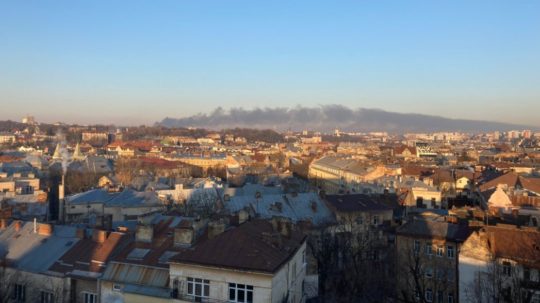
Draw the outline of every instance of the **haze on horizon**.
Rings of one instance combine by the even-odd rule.
[[[456,118],[486,120],[540,126],[540,1],[454,1],[450,2],[414,1],[401,2],[361,1],[163,1],[157,2],[108,1],[78,2],[77,1],[5,1],[0,4],[0,100],[2,106],[0,120],[18,120],[28,113],[43,122],[112,123],[128,125],[151,124],[166,117],[180,118],[200,113],[210,113],[216,108],[313,107],[330,104],[338,104],[352,108],[374,108],[404,113],[417,113]]]

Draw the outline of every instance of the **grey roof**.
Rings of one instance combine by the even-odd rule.
[[[15,161],[11,162],[4,162],[0,163],[0,171],[8,173],[8,175],[11,175],[15,173],[24,173],[33,172],[34,170],[32,166],[28,163],[24,161]]]
[[[161,205],[162,203],[157,196],[155,192],[138,192],[131,189],[126,189],[120,193],[110,193],[105,189],[96,189],[70,196],[67,199],[70,204],[104,203],[106,207],[133,207],[150,206]]]
[[[438,221],[417,219],[406,223],[397,229],[397,234],[400,235],[414,236],[428,238],[441,238],[460,242],[465,241],[469,233],[467,226],[445,222],[440,222]]]
[[[69,196],[66,198],[70,204],[77,204],[98,203],[105,203],[120,194],[118,193],[111,193],[104,189],[94,189],[88,191]]]
[[[253,195],[232,196],[229,201],[225,201],[225,207],[229,212],[234,213],[246,208],[250,209],[259,215],[263,218],[270,218],[277,216],[290,218],[294,222],[306,220],[310,220],[313,224],[317,225],[325,223],[333,220],[332,214],[325,204],[320,199],[315,193],[300,193],[295,196],[291,194],[281,195],[283,194],[263,194],[258,199]]]
[[[33,223],[29,222],[22,222],[20,230],[16,231],[14,222],[6,229],[0,232],[0,256],[5,256],[9,265],[24,271],[35,272],[44,272],[77,242],[76,231],[76,227],[63,226],[59,225],[55,226],[53,234],[49,236],[45,235],[41,235],[33,232]]]
[[[107,201],[106,206],[111,207],[133,207],[148,206],[161,205],[162,203],[157,196],[156,192],[138,192],[131,189],[126,189],[117,195],[111,200]]]
[[[282,187],[265,186],[260,184],[252,184],[248,183],[243,186],[236,188],[230,187],[223,190],[223,194],[227,194],[230,196],[249,196],[254,197],[257,192],[261,193],[262,195],[281,194],[285,193],[284,192]]]
[[[344,212],[364,212],[387,211],[392,211],[392,208],[378,201],[375,197],[367,195],[361,194],[350,194],[348,195],[327,195],[326,199],[337,211]]]

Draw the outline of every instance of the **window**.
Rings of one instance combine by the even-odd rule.
[[[436,278],[439,280],[443,280],[445,277],[445,270],[441,268],[437,268],[436,271]]]
[[[510,262],[506,261],[504,261],[502,262],[502,266],[503,274],[506,276],[511,276],[511,266]]]
[[[452,245],[448,245],[447,248],[447,257],[450,258],[454,258],[455,256],[454,251],[454,247]]]
[[[187,280],[188,291],[188,295],[193,296],[196,302],[201,302],[202,298],[206,298],[209,297],[209,280],[205,280],[196,278],[192,278],[188,277]]]
[[[433,276],[433,269],[431,267],[427,267],[425,271],[425,276],[428,278],[432,278]]]
[[[23,302],[25,301],[26,287],[25,285],[18,284],[14,284],[13,288],[12,299],[18,302]]]
[[[449,269],[448,268],[446,272],[447,274],[447,280],[449,281],[453,281],[455,277],[454,276],[454,270],[450,268]]]
[[[83,292],[83,295],[84,303],[97,303],[97,294],[93,293],[85,292]]]
[[[40,302],[43,303],[53,303],[54,301],[53,293],[45,291],[41,291],[40,296]]]
[[[524,280],[526,281],[530,281],[531,279],[531,272],[530,268],[526,267],[524,267],[523,270],[524,276]]]
[[[428,288],[427,290],[426,288],[425,294],[425,298],[426,302],[432,302],[433,300],[433,294],[432,289]]]
[[[432,248],[432,244],[433,243],[430,242],[426,243],[425,249],[425,253],[428,255],[432,255],[433,253]]]
[[[252,303],[253,301],[253,286],[241,284],[231,283],[229,283],[229,301],[231,302],[246,303]]]
[[[441,246],[437,246],[437,255],[438,257],[442,257],[444,253],[444,248]]]
[[[414,248],[413,248],[415,253],[417,254],[420,250],[420,241],[416,240],[414,240]]]
[[[378,225],[379,223],[379,216],[373,216],[373,225]]]
[[[372,255],[372,259],[375,260],[380,260],[379,250],[378,252],[378,250],[373,250]]]
[[[121,291],[122,289],[122,285],[118,284],[113,284],[112,289],[115,291]]]
[[[437,303],[443,303],[444,298],[443,291],[437,291]]]
[[[449,293],[447,298],[447,300],[448,298],[447,303],[454,303],[454,295],[451,293]]]

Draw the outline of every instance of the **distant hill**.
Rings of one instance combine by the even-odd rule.
[[[351,109],[337,104],[317,107],[269,108],[246,110],[235,108],[228,110],[218,108],[210,114],[202,114],[181,118],[166,118],[156,124],[167,127],[192,127],[212,129],[238,128],[250,128],[282,130],[301,130],[305,129],[329,132],[337,128],[343,131],[386,131],[394,133],[415,132],[452,131],[474,132],[499,130],[500,131],[530,129],[539,129],[536,127],[496,122],[447,118],[420,114],[406,114],[366,108]]]

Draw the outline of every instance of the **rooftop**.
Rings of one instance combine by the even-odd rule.
[[[272,223],[260,220],[246,222],[237,227],[227,230],[214,238],[205,241],[197,245],[192,249],[186,250],[182,252],[170,259],[170,263],[181,263],[196,264],[217,267],[269,273],[274,273],[288,260],[294,255],[304,242],[305,236],[298,231],[291,230],[289,238],[274,232]]]

